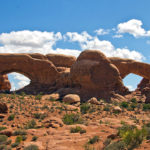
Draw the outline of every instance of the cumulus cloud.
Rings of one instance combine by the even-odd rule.
[[[56,34],[53,32],[49,32],[33,31],[26,30],[22,31],[18,31],[14,32],[15,31],[8,33],[4,33],[0,34],[0,44],[4,45],[0,47],[0,52],[3,53],[24,53],[22,52],[28,53],[32,53],[37,52],[45,54],[51,52],[52,48],[56,43],[56,41],[61,40],[62,38],[62,36],[60,32],[57,32]]]
[[[118,33],[128,33],[134,36],[135,37],[139,37],[150,36],[150,30],[148,31],[147,31],[143,28],[142,27],[143,24],[141,20],[133,19],[131,20],[130,20],[126,22],[118,24],[117,29],[118,27]]]
[[[140,53],[134,50],[131,50],[127,48],[115,48],[115,47],[110,41],[104,40],[99,40],[99,38],[97,37],[93,37],[89,35],[87,36],[91,38],[83,38],[83,36],[81,32],[82,38],[77,39],[79,38],[76,37],[80,37],[80,34],[78,33],[71,32],[70,31],[69,36],[67,34],[65,35],[69,37],[69,41],[74,42],[79,42],[80,46],[82,50],[87,49],[95,50],[99,50],[103,52],[106,56],[111,57],[115,57],[128,58],[133,59],[138,61],[142,61],[144,58],[144,56]],[[77,40],[74,40],[75,39]]]
[[[96,35],[104,35],[109,34],[110,30],[105,30],[101,28],[100,29],[93,31],[96,33],[98,34]]]
[[[128,85],[126,87],[130,90],[128,91],[133,91],[137,88],[135,88],[131,85]]]

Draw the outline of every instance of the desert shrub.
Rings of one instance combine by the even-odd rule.
[[[86,103],[84,103],[80,106],[80,110],[82,114],[86,114],[89,110],[90,108],[90,104]]]
[[[0,150],[7,150],[7,146],[5,145],[0,145]]]
[[[13,135],[17,136],[18,135],[26,135],[28,133],[24,130],[19,129],[19,130],[14,131]]]
[[[137,102],[136,98],[132,98],[131,101],[133,103],[137,103]]]
[[[131,110],[134,110],[137,106],[137,104],[136,103],[132,103],[130,106]]]
[[[15,140],[15,143],[21,143],[22,139],[22,136],[17,136]]]
[[[37,119],[42,119],[42,120],[48,115],[40,113],[39,113],[35,113],[34,112],[33,117]]]
[[[32,139],[32,141],[35,141],[39,138],[37,136],[33,136]]]
[[[129,105],[128,102],[121,102],[120,106],[124,108],[128,108]]]
[[[111,106],[107,105],[105,106],[104,106],[103,110],[106,111],[110,111],[110,107]]]
[[[119,129],[118,135],[119,134],[122,139],[122,140],[126,145],[129,150],[131,150],[139,146],[142,142],[146,136],[146,130],[147,129],[143,128],[141,130],[136,128],[135,126],[132,126],[125,124]]]
[[[8,116],[8,121],[10,121],[14,120],[15,116],[16,115],[12,114]]]
[[[6,127],[2,126],[0,126],[0,131],[7,129]]]
[[[81,134],[86,133],[86,130],[82,129],[80,126],[76,126],[76,127],[73,128],[73,126],[70,130],[70,133],[78,133],[79,132]]]
[[[26,137],[28,136],[22,135],[22,141],[24,141],[28,138]]]
[[[39,150],[38,146],[36,145],[30,145],[26,147],[25,146],[24,150]]]
[[[41,100],[42,96],[42,93],[41,93],[35,96],[36,101],[37,100]]]
[[[150,110],[150,104],[143,104],[143,111],[145,111]]]
[[[93,144],[99,142],[100,138],[99,140],[99,136],[94,136],[94,137],[89,139],[88,143],[91,144]]]
[[[6,140],[7,142],[8,137],[5,135],[0,135],[0,144],[5,144]]]
[[[124,142],[122,141],[118,141],[116,142],[112,142],[112,143],[107,145],[104,149],[105,150],[125,150],[126,147]]]
[[[64,125],[65,124],[69,125],[76,124],[82,124],[83,123],[83,119],[80,114],[76,114],[70,113],[72,114],[65,114],[63,118]]]
[[[13,148],[17,147],[19,144],[20,143],[12,143],[11,146]]]
[[[30,120],[27,124],[25,128],[27,129],[31,129],[36,128],[36,122],[33,118],[32,120]]]

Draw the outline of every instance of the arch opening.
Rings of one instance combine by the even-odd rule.
[[[130,90],[128,91],[135,91],[135,89],[136,89],[138,84],[139,84],[143,77],[137,75],[132,73],[131,73],[127,75],[123,80],[124,85]]]
[[[21,89],[26,86],[30,84],[31,80],[26,76],[23,74],[16,72],[9,72],[11,73],[7,73],[9,82],[10,82],[11,86],[11,90],[9,91],[15,91]]]

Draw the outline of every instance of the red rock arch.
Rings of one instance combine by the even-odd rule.
[[[110,57],[112,58],[109,58],[112,64],[114,64],[118,69],[122,78],[122,79],[126,77],[128,74],[132,73],[138,75],[142,77],[150,80],[150,64],[139,62],[129,59],[125,59],[114,57]]]
[[[16,72],[24,75],[28,77],[31,81],[32,82],[37,82],[41,84],[48,84],[50,85],[54,83],[57,78],[58,78],[59,74],[56,68],[53,64],[53,63],[47,60],[33,58],[28,54],[0,54],[0,73],[1,75],[6,74],[13,72]]]

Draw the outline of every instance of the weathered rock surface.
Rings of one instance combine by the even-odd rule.
[[[150,80],[150,64],[139,62],[135,61],[131,59],[126,59],[114,57],[110,57],[109,59],[113,65],[114,64],[117,67],[119,71],[122,78],[126,77],[128,74],[133,73],[142,77]]]
[[[53,63],[56,67],[66,67],[70,68],[76,60],[77,59],[73,56],[69,56],[61,54],[48,54],[46,55],[49,61],[50,59],[51,63],[52,61]]]
[[[7,105],[4,103],[0,103],[0,113],[7,113],[8,109]]]
[[[0,75],[0,91],[10,91],[11,87],[11,85],[8,79],[8,76],[6,75]]]
[[[91,50],[87,50],[83,52],[82,52],[79,57],[78,57],[76,62],[72,65],[70,73],[71,75],[72,80],[75,86],[76,85],[80,85],[81,90],[80,91],[81,95],[80,93],[82,99],[86,99],[90,97],[103,97],[105,98],[112,94],[113,91],[119,93],[123,93],[127,90],[126,89],[123,84],[121,79],[120,74],[118,70],[109,60],[104,54],[98,51]]]
[[[74,94],[69,94],[65,96],[64,95],[63,102],[70,104],[72,104],[80,102],[80,97],[78,95]]]
[[[62,127],[64,125],[61,119],[56,117],[51,117],[51,118],[44,121],[44,122],[45,127],[49,128],[47,127],[57,128]]]
[[[150,103],[150,81],[147,79],[143,78],[139,84],[137,90],[136,88],[136,93],[140,91],[142,95],[145,95],[146,96],[145,103]]]
[[[97,100],[98,99],[94,97],[90,99],[89,98],[88,103],[93,104],[100,105],[100,102]]]

